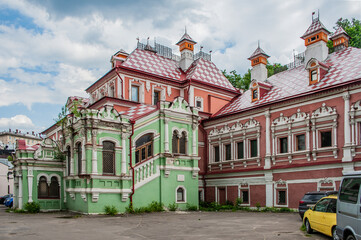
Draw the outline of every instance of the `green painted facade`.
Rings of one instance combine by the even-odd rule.
[[[54,130],[54,134],[59,135],[58,141],[54,141],[52,137],[46,138],[37,149],[27,146],[18,146],[16,151],[15,170],[15,190],[14,207],[23,208],[25,203],[34,201],[40,203],[42,210],[67,210],[84,213],[103,213],[106,205],[113,205],[121,212],[125,212],[132,202],[134,208],[144,207],[155,201],[162,203],[166,207],[170,204],[177,203],[180,209],[185,209],[187,204],[198,206],[198,124],[199,118],[197,109],[190,107],[182,97],[178,97],[172,102],[161,101],[159,107],[152,112],[138,119],[132,119],[128,116],[119,114],[112,105],[105,105],[99,109],[81,109],[78,116],[70,115],[66,117],[64,125]],[[135,162],[137,140],[148,133],[152,135],[152,155],[138,163]],[[103,167],[104,141],[112,142],[115,146],[114,153],[114,174],[106,174]],[[59,196],[44,198],[39,195],[39,181],[45,177],[47,181],[49,192],[54,191],[56,183],[50,182],[58,180],[59,188]],[[185,154],[175,154],[172,143],[174,134],[185,137]],[[77,168],[81,160],[81,169]],[[78,151],[80,145],[81,155]]]

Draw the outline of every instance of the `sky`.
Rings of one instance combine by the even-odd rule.
[[[9,129],[40,132],[55,123],[58,114],[69,96],[87,96],[84,90],[111,69],[110,57],[121,48],[130,53],[136,48],[137,38],[144,43],[149,39],[151,44],[154,40],[173,49],[173,53],[179,53],[175,44],[183,34],[186,26],[189,35],[198,43],[194,48],[197,53],[202,45],[205,52],[212,51],[212,61],[221,69],[234,70],[243,75],[250,67],[250,63],[247,59],[257,47],[258,40],[262,48],[270,57],[268,62],[286,64],[292,60],[293,50],[297,53],[305,51],[304,42],[300,38],[311,23],[312,12],[319,11],[321,20],[325,27],[332,32],[338,18],[361,19],[361,0],[342,1],[338,0],[220,0],[174,0],[170,1],[160,0],[154,1],[148,0],[76,0],[0,0],[0,131]]]

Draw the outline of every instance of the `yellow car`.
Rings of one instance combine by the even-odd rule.
[[[311,233],[315,230],[329,236],[333,237],[333,239],[338,239],[336,232],[336,215],[337,195],[329,195],[331,196],[324,197],[317,202],[314,207],[311,208],[305,212],[303,220],[304,224],[305,224],[307,233]]]

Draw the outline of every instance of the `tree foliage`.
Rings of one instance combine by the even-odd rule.
[[[349,36],[350,36],[349,45],[350,46],[358,48],[361,48],[361,21],[357,19],[353,18],[350,20],[341,18],[336,22],[336,26],[332,27],[336,30],[340,27],[342,27]],[[331,40],[329,40],[327,44],[330,50],[331,54],[334,50],[333,45]]]
[[[234,87],[245,90],[248,90],[251,82],[251,69],[247,69],[249,70],[242,76],[242,75],[237,73],[236,70],[232,70],[228,74],[226,70],[221,71],[224,75],[230,82]],[[286,65],[281,65],[280,63],[276,63],[272,65],[267,63],[266,67],[268,71],[268,77],[269,77],[280,72],[284,71],[288,69]]]

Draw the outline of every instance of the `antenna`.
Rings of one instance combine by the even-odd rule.
[[[260,40],[258,40],[258,48],[260,48]]]
[[[147,37],[147,45],[149,45],[149,38],[151,37]]]

